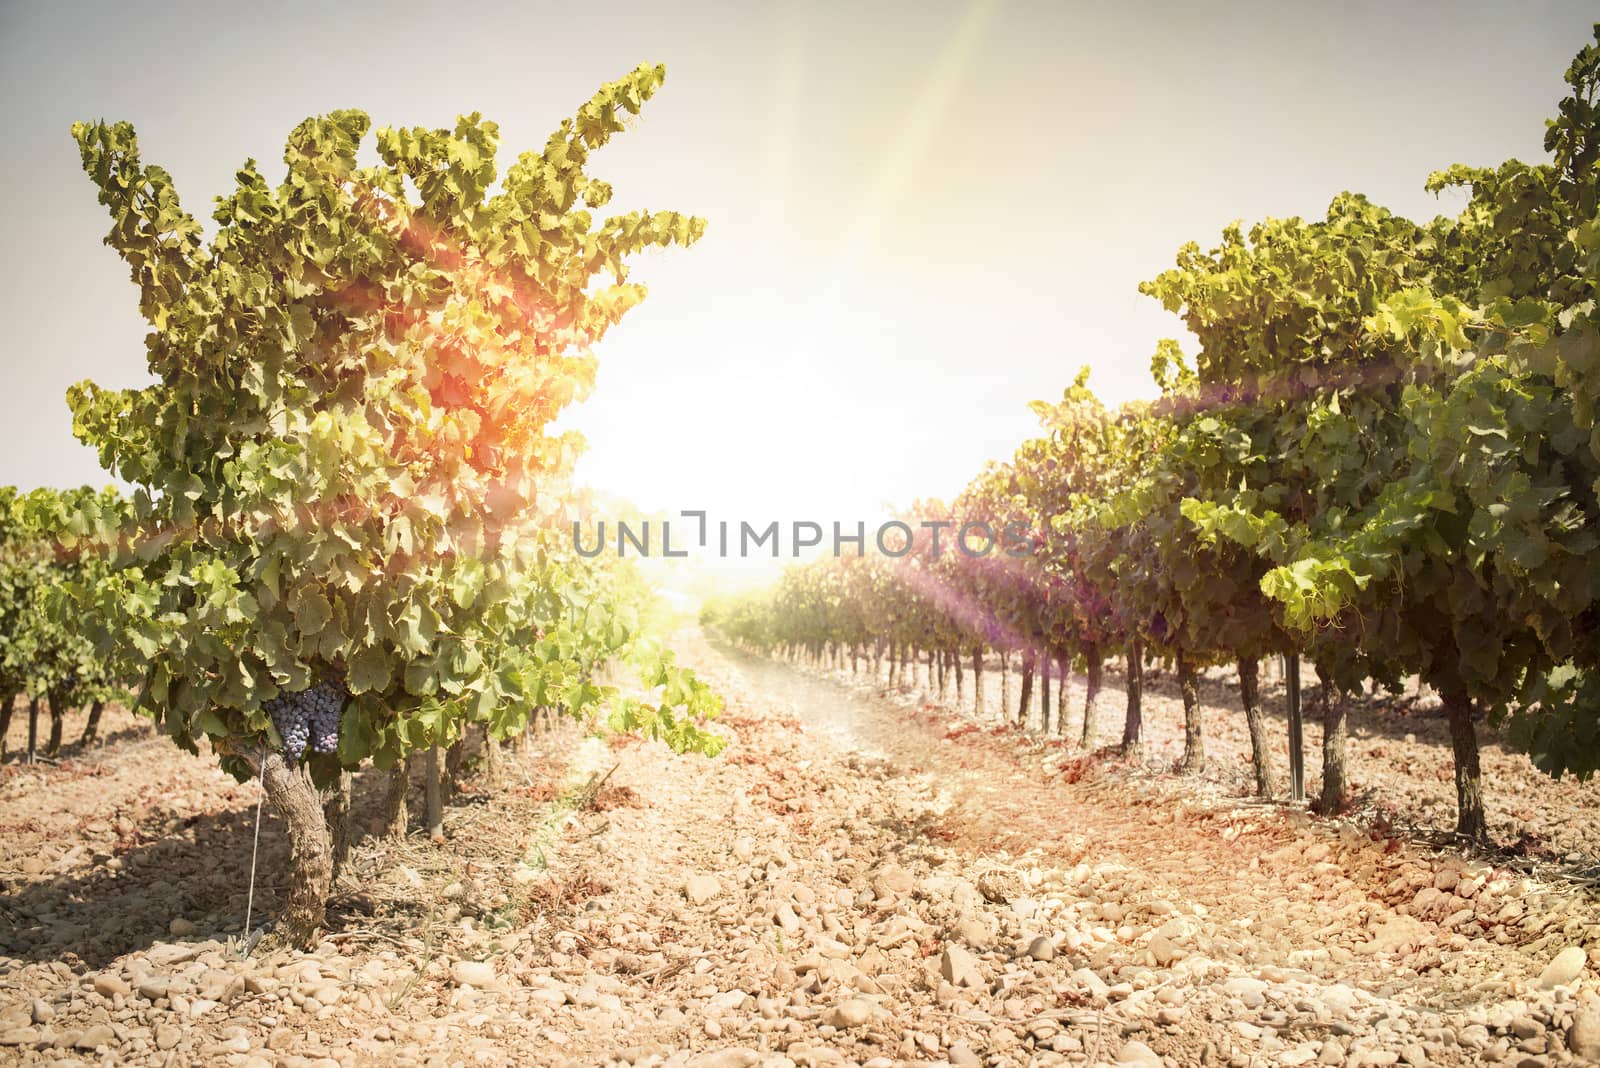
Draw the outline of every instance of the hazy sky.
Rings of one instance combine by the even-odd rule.
[[[104,483],[92,453],[72,440],[63,391],[81,377],[121,386],[143,381],[143,326],[125,266],[99,241],[109,226],[67,132],[74,119],[131,119],[147,159],[170,169],[187,208],[203,218],[246,156],[277,180],[284,136],[304,116],[354,105],[382,124],[444,125],[474,109],[500,122],[504,160],[542,141],[593,89],[645,60],[667,64],[667,83],[636,126],[595,159],[591,171],[616,185],[615,206],[692,210],[710,221],[698,247],[648,254],[634,271],[652,293],[603,344],[597,393],[566,421],[590,436],[585,478],[646,508],[707,508],[729,518],[870,519],[881,503],[954,494],[987,457],[1005,455],[1036,426],[1025,402],[1056,397],[1082,362],[1108,400],[1150,394],[1149,353],[1182,325],[1135,290],[1191,239],[1208,246],[1230,219],[1321,214],[1334,193],[1351,188],[1416,217],[1442,208],[1420,188],[1434,167],[1540,157],[1543,123],[1562,94],[1561,75],[1599,13],[1592,2],[1375,4],[759,3],[644,4],[91,4],[8,1],[0,5],[0,84],[6,115],[0,175],[8,210],[0,214],[0,313],[6,326],[0,484]]]

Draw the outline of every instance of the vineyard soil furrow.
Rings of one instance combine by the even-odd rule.
[[[60,766],[9,767],[0,822],[17,828],[1,861],[7,906],[0,1059],[44,1063],[71,1056],[122,1063],[452,1063],[772,1065],[1139,1063],[1405,1063],[1560,1062],[1600,1005],[1539,979],[1564,946],[1600,946],[1600,928],[1580,898],[1500,868],[1232,798],[1223,789],[1103,766],[1064,768],[1049,748],[1016,734],[977,731],[928,703],[729,650],[689,633],[678,647],[728,697],[729,750],[709,764],[619,735],[593,740],[570,728],[542,734],[530,753],[506,752],[494,804],[471,773],[445,816],[448,842],[364,840],[330,906],[330,930],[313,952],[239,959],[225,941],[241,924],[255,794],[202,762],[133,736]],[[257,907],[281,886],[284,832],[269,810]],[[28,825],[23,783],[61,795],[60,816]],[[387,776],[359,776],[356,808],[377,818]],[[1152,726],[1182,719],[1158,688],[1148,696]],[[71,824],[89,797],[114,814],[107,826]],[[159,844],[135,844],[141,829],[164,830]],[[1155,729],[1151,749],[1178,742]]]

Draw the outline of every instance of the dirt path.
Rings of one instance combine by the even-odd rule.
[[[506,762],[507,784],[492,792],[473,783],[447,814],[448,844],[363,842],[327,939],[314,954],[240,958],[226,942],[241,924],[256,793],[158,740],[129,735],[84,761],[8,773],[0,786],[0,1061],[115,1064],[607,1064],[720,1066],[1126,1064],[1556,1064],[1574,1061],[1569,1044],[1600,1052],[1600,919],[1591,900],[1500,869],[1097,763],[1018,737],[973,730],[946,713],[712,647],[688,634],[679,651],[728,695],[729,748],[721,759],[675,758],[653,745],[559,731]],[[266,820],[256,906],[270,908],[283,850],[281,828]],[[1566,946],[1578,981],[1541,990],[1539,975]]]
[[[791,703],[802,719],[832,737],[891,758],[905,771],[926,773],[946,806],[943,817],[980,864],[987,853],[1003,864],[1021,856],[1029,865],[1072,865],[1075,889],[1098,903],[1079,911],[1126,938],[1129,916],[1147,910],[1146,924],[1156,928],[1176,903],[1195,908],[1215,935],[1200,947],[1212,966],[1212,986],[1226,990],[1229,976],[1297,974],[1312,987],[1330,982],[1374,995],[1391,1009],[1470,1008],[1536,984],[1548,955],[1569,937],[1600,962],[1600,913],[1593,898],[1549,892],[1501,868],[1447,854],[1429,855],[1394,840],[1280,809],[1206,794],[1185,796],[1158,783],[1133,781],[1124,768],[1077,758],[1062,774],[1061,748],[1003,731],[981,731],[925,703],[874,695],[842,674],[828,677],[734,652],[729,655],[759,693]],[[1523,925],[1528,906],[1505,903],[1508,898],[1566,917],[1542,938]],[[1153,1042],[1160,1051],[1195,1057],[1219,1036],[1207,1035],[1183,1048]],[[1158,942],[1157,964],[1184,959],[1184,950]],[[1424,1050],[1434,1064],[1447,1053],[1443,1047]]]

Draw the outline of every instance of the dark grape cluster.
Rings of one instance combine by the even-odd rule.
[[[297,693],[283,694],[267,702],[265,706],[283,742],[283,753],[291,762],[299,760],[309,744],[312,750],[319,753],[331,753],[337,749],[340,716],[345,695],[339,688],[324,682]]]

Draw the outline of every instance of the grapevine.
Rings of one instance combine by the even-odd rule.
[[[575,558],[556,537],[582,504],[567,483],[578,439],[549,429],[561,411],[593,388],[596,345],[646,293],[629,279],[629,261],[646,248],[694,244],[705,222],[676,212],[635,212],[596,219],[612,192],[586,165],[661,87],[665,70],[647,64],[597,91],[543,146],[500,172],[498,126],[475,113],[444,129],[380,128],[353,109],[308,118],[287,137],[284,180],[274,186],[252,159],[239,168],[236,188],[215,202],[216,235],[207,241],[163,168],[145,162],[128,123],[79,123],[73,129],[86,171],[115,223],[106,240],[130,265],[147,321],[148,387],[112,391],[86,381],[69,391],[75,431],[132,490],[126,515],[73,520],[108,546],[112,570],[89,591],[95,616],[110,621],[97,652],[139,682],[176,743],[195,752],[206,738],[226,769],[243,779],[258,775],[290,825],[295,865],[282,925],[289,941],[305,944],[319,927],[333,863],[317,790],[346,791],[349,772],[365,762],[402,767],[410,754],[457,746],[471,726],[498,740],[521,733],[536,707],[589,719],[608,706],[614,720],[683,751],[714,752],[722,742],[705,724],[717,704],[694,677],[650,650],[636,623],[637,600],[616,568]],[[599,663],[627,656],[650,662],[655,698],[628,702],[591,680]],[[365,142],[378,162],[358,163]]]
[[[1269,655],[1312,660],[1325,729],[1323,810],[1346,805],[1344,697],[1370,680],[1393,691],[1413,674],[1440,693],[1455,756],[1459,835],[1477,841],[1487,834],[1477,725],[1495,723],[1551,775],[1600,771],[1600,279],[1600,107],[1600,29],[1565,74],[1571,92],[1546,130],[1547,163],[1448,168],[1428,178],[1428,189],[1466,188],[1471,202],[1459,215],[1416,224],[1353,192],[1338,195],[1322,220],[1272,219],[1227,228],[1214,248],[1184,244],[1173,267],[1140,288],[1179,315],[1201,344],[1191,360],[1175,341],[1160,342],[1151,365],[1161,399],[1104,410],[1080,377],[1059,405],[1035,404],[1047,432],[978,475],[952,505],[953,518],[1022,519],[1034,535],[1029,559],[1008,565],[957,560],[935,569],[898,560],[818,561],[788,573],[773,594],[708,607],[704,620],[738,643],[779,652],[882,641],[955,646],[1024,659],[1022,723],[1034,668],[1070,654],[1094,677],[1104,648],[1125,648],[1129,686],[1124,750],[1139,745],[1139,675],[1147,657],[1174,664],[1187,711],[1184,771],[1204,767],[1196,684],[1200,667],[1234,660],[1251,732],[1258,792],[1272,791],[1258,702],[1258,664]]]

